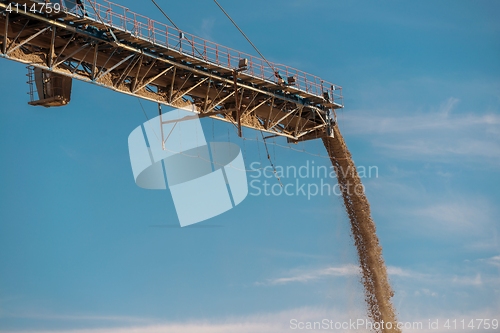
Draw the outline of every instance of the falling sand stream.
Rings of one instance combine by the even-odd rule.
[[[365,194],[364,189],[349,151],[336,124],[333,128],[334,137],[323,138],[323,141],[335,170],[348,216],[351,224],[351,231],[358,254],[365,294],[365,299],[368,309],[368,316],[373,322],[373,331],[385,333],[402,332],[397,327],[396,316],[391,301],[393,292],[389,284],[386,267],[382,255],[382,250],[376,232],[376,228],[370,212],[370,206]]]

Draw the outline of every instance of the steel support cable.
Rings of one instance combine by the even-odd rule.
[[[159,10],[169,21],[176,29],[180,31],[179,27],[174,23],[172,19],[170,19],[170,18],[162,9],[156,2],[155,0],[151,0],[153,3]]]
[[[268,159],[270,164],[273,169],[273,172],[281,187],[283,187],[283,185],[279,176],[278,175],[276,168],[274,165],[274,164],[271,159],[267,144],[263,135],[262,131],[260,131],[265,147],[267,158]]]
[[[278,78],[279,74],[275,69],[275,68],[264,56],[258,49],[255,45],[243,31],[231,17],[224,9],[219,3],[217,0],[213,0],[221,10],[232,23],[249,43],[260,56],[268,65],[273,71]],[[284,186],[283,185],[278,175],[275,167],[271,159],[267,145],[267,143],[264,138],[262,131],[260,131],[265,146],[267,157],[268,159],[275,175],[282,188]]]
[[[276,75],[277,72],[274,67],[264,56],[247,36],[231,17],[218,2],[219,1],[215,0],[214,1],[221,10],[233,24],[239,31],[250,44],[254,49],[273,71]]]
[[[173,21],[162,9],[156,2],[155,0],[151,0],[153,3],[159,10],[168,20],[178,31],[181,35],[182,31],[181,30]],[[198,50],[195,46],[193,42],[186,38],[184,38],[188,43],[192,45],[193,49],[204,59],[205,59],[205,56],[201,53]]]

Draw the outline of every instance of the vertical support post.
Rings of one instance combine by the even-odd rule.
[[[131,91],[134,92],[136,91],[137,84],[139,79],[140,72],[142,65],[143,61],[143,57],[141,56],[138,62],[138,67],[135,75],[134,76],[131,87]]]
[[[97,66],[98,48],[98,43],[96,43],[94,49],[94,54],[92,68],[92,81],[94,81],[97,75]]]
[[[124,7],[123,8],[123,20],[122,18],[123,25],[122,29],[125,31],[127,31],[127,25],[126,27],[127,21],[127,14],[128,8]]]
[[[2,53],[5,54],[6,54],[7,48],[7,43],[8,29],[9,19],[10,13],[8,12],[6,13],[5,26],[5,30],[3,42]]]
[[[241,109],[239,100],[239,96],[237,82],[238,71],[237,70],[233,70],[233,75],[235,94],[235,99],[236,107],[237,117],[238,137],[242,137],[241,117]]]
[[[263,127],[266,129],[268,129],[270,124],[272,112],[274,105],[275,97],[273,96],[271,101],[270,106],[268,117],[267,117],[265,126]]]
[[[182,54],[182,39],[183,33],[179,31],[179,50]]]
[[[296,125],[294,131],[294,136],[297,137],[298,135],[298,129],[300,122],[302,118],[302,112],[304,108],[304,106],[302,105],[296,104],[299,109],[298,117],[297,118]]]
[[[151,23],[151,31],[153,44],[156,44],[156,38],[155,25],[155,21],[152,20]]]
[[[114,17],[111,7],[107,10],[109,10],[109,22],[110,26],[113,26],[113,15]]]
[[[203,108],[203,112],[208,112],[208,102],[209,94],[211,87],[211,81],[212,81],[209,77],[208,81],[208,85],[206,94],[205,99],[204,107]]]
[[[165,143],[163,127],[162,112],[162,108],[160,103],[158,101],[158,111],[160,119],[160,126],[161,134],[162,146],[162,150],[165,150]]]
[[[174,67],[174,71],[173,72],[171,85],[170,89],[169,98],[169,103],[171,103],[173,95],[173,90],[175,81],[176,73],[176,68],[178,67]]]
[[[52,30],[51,41],[50,50],[48,55],[47,64],[50,69],[52,69],[53,62],[55,55],[55,44],[56,30],[56,26],[52,26]]]

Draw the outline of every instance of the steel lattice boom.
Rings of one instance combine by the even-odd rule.
[[[105,86],[117,91],[172,106],[194,106],[200,117],[210,117],[233,123],[239,127],[248,127],[287,137],[291,142],[329,136],[335,109],[343,107],[341,87],[324,81],[317,77],[283,65],[269,64],[262,59],[208,41],[137,14],[120,5],[104,0],[86,0],[80,5],[69,6],[70,1],[0,1],[0,49],[2,57],[18,61],[54,73]]]

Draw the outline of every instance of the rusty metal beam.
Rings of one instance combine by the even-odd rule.
[[[76,50],[71,53],[71,54],[67,56],[62,60],[55,63],[53,67],[57,67],[62,63],[68,60],[74,56],[74,55],[83,50],[90,45],[90,43],[86,43]]]
[[[101,74],[102,72],[106,67],[108,63],[112,58],[116,52],[117,50],[118,49],[113,49],[113,52],[109,55],[104,64],[100,69],[96,75],[96,76],[93,81],[97,81],[97,79]]]
[[[267,129],[271,129],[273,128],[279,124],[285,119],[289,117],[295,113],[298,109],[298,108],[292,111],[287,113],[277,121],[270,127]]]
[[[91,50],[91,48],[88,48],[85,54],[81,59],[78,64],[77,64],[73,73],[75,73],[77,69],[81,66],[84,60],[87,56],[88,54]],[[89,74],[90,76],[90,73]]]
[[[165,74],[173,68],[173,66],[171,66],[166,69],[160,72],[160,73],[153,77],[147,80],[146,83],[143,84],[133,91],[133,93],[136,93],[138,91],[139,91],[148,85],[152,82],[156,80],[160,77]]]
[[[135,91],[136,86],[138,81],[138,78],[140,74],[140,71],[142,67],[143,59],[141,55],[141,58],[138,64],[138,69],[137,67],[136,73],[133,78],[132,80],[131,87],[130,91]]]
[[[180,88],[178,88],[176,92],[171,98],[169,102],[170,104],[174,104],[173,103],[172,101],[174,97],[176,97],[175,100],[178,100],[177,96],[180,92],[181,96],[181,97],[185,94],[181,92],[183,91],[182,90],[187,82],[188,82],[193,74],[192,72],[189,72]],[[173,81],[171,82],[175,82],[175,77],[173,77]],[[172,86],[173,88],[173,85]]]
[[[123,59],[119,62],[103,73],[99,75],[99,77],[95,80],[97,81],[108,74],[121,65],[127,61],[131,58],[135,56],[135,54],[134,53],[130,54],[130,55]]]
[[[25,23],[23,27],[21,28],[16,36],[11,42],[9,46],[7,48],[7,52],[5,52],[6,55],[9,51],[10,47],[11,47],[15,44],[17,40],[20,36],[30,21],[28,18]],[[8,32],[6,29],[6,34],[7,36]]]
[[[18,49],[35,38],[49,29],[50,29],[50,26],[49,26],[45,28],[32,35],[11,49],[8,50],[6,54],[8,55],[14,51]]]
[[[63,53],[71,42],[72,42],[75,36],[75,33],[73,33],[59,53],[54,61],[57,62],[59,58],[63,55]]]
[[[212,109],[216,107],[216,106],[221,104],[229,98],[233,96],[234,96],[235,92],[236,91],[233,91],[226,96],[220,100],[218,101],[214,101],[216,102],[211,103],[211,105],[209,109]]]
[[[134,57],[123,71],[120,76],[116,81],[114,84],[115,87],[118,87],[126,78],[133,69],[139,60],[140,61],[141,61],[143,56],[141,55],[137,56],[136,54],[136,57]]]
[[[263,105],[271,100],[271,98],[268,98],[264,100],[260,103],[253,107],[249,112],[245,111],[244,115],[248,114],[248,115],[252,113]],[[248,108],[246,109],[248,110]]]
[[[207,80],[209,78],[203,78],[203,79],[198,82],[198,83],[194,85],[184,92],[183,93],[182,95],[176,98],[172,101],[169,103],[173,104],[178,100],[184,96],[185,95],[189,94],[189,92],[190,92],[197,87]]]

